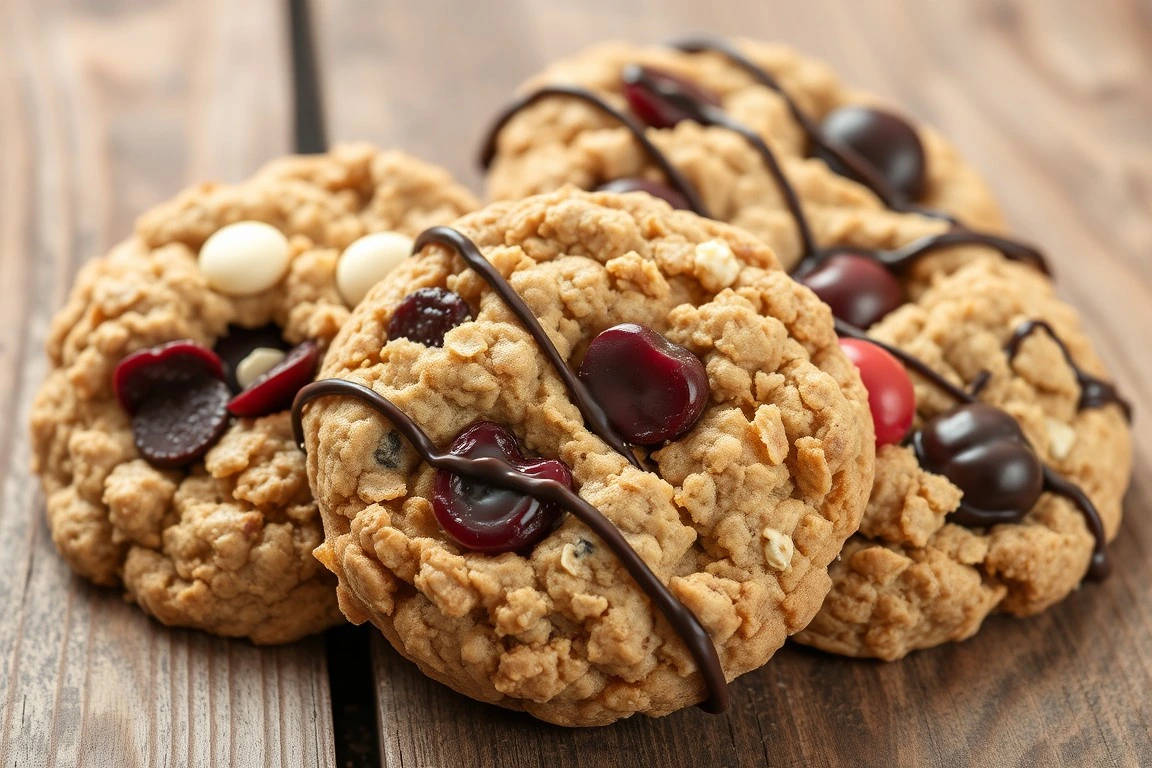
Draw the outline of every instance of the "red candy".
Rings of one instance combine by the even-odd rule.
[[[446,535],[468,550],[495,553],[525,550],[551,532],[564,512],[560,506],[545,503],[516,491],[485,485],[439,469],[435,476],[432,497],[434,515]],[[561,461],[525,457],[515,436],[507,429],[492,422],[483,421],[466,428],[448,448],[451,453],[473,459],[488,457],[501,459],[525,475],[553,480],[572,488],[573,482],[570,470]]]
[[[866,329],[898,307],[903,303],[903,290],[898,280],[882,265],[874,259],[854,254],[838,253],[830,256],[814,269],[798,278],[800,282],[808,287],[830,306],[835,317],[859,328]]]
[[[288,409],[298,391],[314,379],[320,350],[314,341],[308,340],[294,347],[280,363],[274,366],[258,378],[246,389],[228,403],[228,411],[239,417],[257,417]]]
[[[841,338],[839,342],[842,349],[859,370],[863,383],[869,393],[869,404],[875,427],[877,447],[901,442],[911,427],[915,411],[915,395],[911,380],[901,363],[881,347],[865,341],[849,338]]]
[[[146,398],[158,389],[178,387],[190,380],[204,376],[225,380],[225,375],[220,357],[210,349],[188,340],[181,340],[148,349],[140,350],[123,358],[115,369],[113,377],[113,391],[121,406],[130,414],[134,414]]]
[[[688,350],[672,342],[652,329],[634,323],[626,323],[605,330],[591,342],[577,374],[604,410],[614,430],[628,442],[639,445],[658,445],[677,438],[692,429],[703,413],[710,391],[707,373],[701,361]]]

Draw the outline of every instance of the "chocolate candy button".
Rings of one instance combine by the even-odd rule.
[[[138,450],[149,463],[160,468],[173,468],[185,465],[198,459],[219,440],[228,426],[229,415],[226,407],[231,394],[226,384],[220,379],[202,375],[181,383],[178,387],[158,389],[141,403],[132,421],[134,439]]]
[[[881,110],[853,105],[836,109],[825,117],[821,125],[821,131],[826,140],[840,143],[852,149],[875,169],[893,191],[907,201],[918,200],[924,192],[927,162],[924,148],[914,128],[902,119]],[[853,178],[853,174],[829,156],[817,151],[835,173]]]

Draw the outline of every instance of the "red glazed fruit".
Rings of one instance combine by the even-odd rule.
[[[688,211],[691,207],[684,196],[667,185],[662,183],[645,179],[633,178],[626,178],[612,181],[599,186],[596,191],[607,192],[621,194],[640,191],[664,200],[674,208]]]
[[[282,361],[257,378],[250,386],[231,400],[227,407],[229,412],[238,417],[257,417],[281,411],[290,407],[297,392],[314,379],[320,350],[314,341],[308,340],[294,347]]]
[[[658,445],[687,433],[701,417],[709,397],[709,383],[705,367],[694,354],[649,328],[637,324],[627,323],[610,328],[599,334],[589,345],[578,374],[606,414],[614,430],[628,442],[639,445]]]
[[[388,333],[389,339],[404,338],[432,347],[441,347],[446,333],[472,317],[470,308],[459,295],[442,288],[420,288],[406,297],[397,308],[389,324]]]
[[[719,97],[702,87],[681,77],[655,68],[638,65],[629,65],[622,71],[621,82],[624,95],[632,111],[641,121],[654,128],[669,128],[684,120],[696,119],[701,105],[716,107],[722,106]]]
[[[799,278],[799,282],[807,286],[828,304],[837,318],[859,328],[866,329],[902,304],[904,299],[902,287],[889,270],[875,260],[860,255],[840,253],[830,256],[811,271]]]
[[[911,380],[901,363],[889,353],[877,345],[857,339],[841,338],[839,343],[846,355],[859,369],[862,381],[869,394],[869,405],[875,428],[877,447],[901,442],[911,427],[915,411],[915,395]]]
[[[123,358],[115,369],[113,379],[113,391],[121,406],[130,414],[134,414],[146,398],[158,389],[179,388],[184,382],[203,376],[224,380],[224,373],[220,358],[210,349],[189,340],[181,340],[148,349],[140,350]]]
[[[544,503],[515,491],[485,485],[442,470],[437,470],[432,493],[433,512],[444,533],[467,550],[489,553],[524,551],[548,534],[562,517],[563,509],[557,505]],[[465,429],[448,448],[451,453],[469,458],[499,458],[527,476],[553,480],[571,488],[573,484],[570,469],[560,461],[525,457],[515,436],[505,428],[492,422],[480,421]]]

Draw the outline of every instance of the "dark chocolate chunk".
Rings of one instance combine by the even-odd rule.
[[[232,393],[222,380],[208,375],[200,375],[181,382],[178,386],[157,388],[140,403],[132,420],[133,432],[136,447],[148,462],[159,468],[173,468],[183,466],[198,459],[219,440],[229,425],[227,405]]]

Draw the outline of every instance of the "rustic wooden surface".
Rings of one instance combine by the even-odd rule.
[[[698,0],[465,3],[448,0],[319,0],[315,9],[331,136],[399,146],[444,164],[476,185],[475,145],[488,119],[516,83],[550,59],[609,36],[649,41],[698,30],[785,40],[830,61],[853,83],[873,89],[945,131],[990,178],[1020,234],[1047,246],[1065,296],[1078,306],[1137,409],[1137,471],[1115,553],[1119,568],[1112,581],[1087,586],[1055,609],[1029,620],[994,618],[975,639],[891,664],[847,661],[791,647],[734,686],[734,711],[718,718],[691,711],[657,721],[638,718],[595,731],[565,731],[465,699],[426,679],[380,642],[373,649],[379,716],[379,760],[387,766],[814,765],[1152,765],[1152,434],[1141,428],[1152,408],[1152,124],[1152,8],[1146,0],[981,0],[929,3],[906,0],[771,0],[707,3]],[[321,640],[273,650],[160,627],[110,593],[73,578],[52,552],[38,491],[27,475],[26,413],[45,366],[40,350],[50,312],[60,303],[76,267],[126,233],[134,214],[196,178],[236,179],[289,146],[284,10],[276,0],[0,0],[0,481],[0,765],[335,765],[327,674]]]

